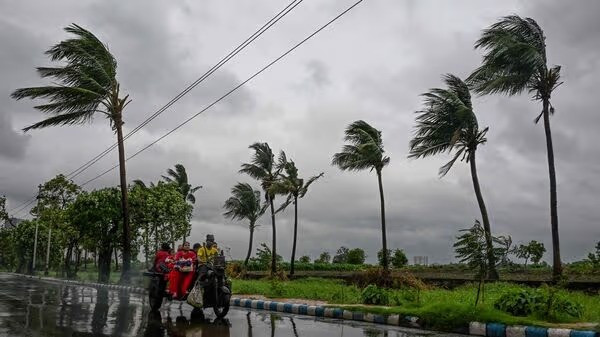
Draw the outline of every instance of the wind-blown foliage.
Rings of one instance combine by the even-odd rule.
[[[385,206],[382,179],[382,169],[389,164],[390,158],[384,155],[383,143],[382,139],[381,132],[362,120],[358,120],[349,125],[345,131],[345,141],[349,143],[344,145],[341,152],[334,154],[332,161],[332,165],[339,167],[342,171],[358,171],[367,169],[376,171],[378,181],[380,196],[381,224],[382,232],[382,250],[387,251],[386,227],[385,222]],[[389,265],[387,257],[385,255],[383,263],[384,270],[387,271]]]
[[[277,254],[276,245],[276,228],[274,202],[275,195],[271,190],[271,186],[277,181],[280,171],[276,169],[276,166],[273,152],[267,143],[260,143],[256,142],[248,147],[255,151],[250,162],[242,164],[239,172],[247,174],[251,177],[259,181],[263,190],[265,193],[265,200],[269,205],[271,213],[272,231],[272,255],[271,272],[272,276],[276,274],[277,263],[276,258]]]
[[[556,280],[562,275],[562,263],[560,257],[560,248],[558,226],[558,208],[555,165],[550,123],[550,115],[556,112],[550,101],[553,91],[562,84],[560,77],[561,67],[556,65],[552,67],[548,67],[546,48],[546,39],[543,31],[533,18],[522,18],[516,15],[510,15],[503,18],[483,31],[482,35],[475,44],[475,48],[482,49],[484,53],[482,65],[473,72],[467,80],[474,91],[480,94],[497,94],[515,95],[527,91],[533,99],[542,103],[542,109],[540,113],[535,119],[535,124],[543,117],[546,140],[548,165],[550,185],[550,205],[553,252],[553,275]]]
[[[190,203],[195,204],[196,200],[194,194],[198,190],[202,188],[202,186],[198,186],[194,187],[188,182],[188,176],[185,167],[181,164],[175,164],[175,170],[171,169],[167,169],[167,176],[162,176],[163,179],[168,182],[173,183],[177,185],[181,194],[185,200],[189,201]]]
[[[454,151],[452,159],[438,170],[441,177],[447,174],[457,160],[466,161],[470,166],[474,189],[482,217],[484,228],[486,232],[488,246],[492,247],[491,228],[477,173],[475,156],[478,145],[486,143],[487,127],[482,130],[479,129],[477,118],[473,110],[469,88],[459,77],[447,73],[443,78],[447,88],[434,88],[423,94],[424,99],[423,110],[417,111],[415,136],[409,143],[410,150],[409,158],[421,158]],[[494,256],[490,254],[488,258],[488,276],[493,279],[498,279],[498,274],[495,268]]]
[[[233,195],[226,200],[223,207],[226,211],[223,215],[227,218],[234,220],[249,220],[249,225],[250,235],[248,252],[244,262],[244,266],[247,266],[252,250],[253,236],[257,221],[266,211],[268,204],[262,205],[260,191],[254,189],[247,183],[238,183],[232,188],[231,193]]]
[[[448,89],[435,88],[424,94],[424,100],[423,105],[425,109],[417,112],[416,120],[417,124],[414,138],[410,142],[410,151],[409,158],[422,158],[448,152],[455,151],[453,158],[446,164],[440,168],[439,173],[442,177],[446,175],[458,159],[470,161],[469,152],[474,152],[479,144],[484,144],[487,140],[485,136],[489,128],[479,129],[478,122],[472,106],[470,93],[466,84],[459,78],[452,74],[448,74],[443,77]]]
[[[293,160],[287,160],[285,153],[282,150],[278,159],[277,170],[284,173],[280,173],[279,179],[272,184],[270,191],[275,194],[287,195],[286,201],[281,205],[277,211],[278,212],[284,209],[292,203],[294,204],[294,225],[293,246],[291,256],[291,264],[290,275],[294,274],[295,257],[297,241],[298,221],[298,201],[305,196],[308,191],[309,186],[318,179],[324,175],[324,172],[310,178],[306,181],[298,176],[298,170]]]
[[[475,305],[478,303],[486,272],[489,268],[488,264],[489,260],[488,256],[492,253],[495,257],[494,261],[501,261],[503,256],[507,253],[501,241],[497,237],[492,237],[493,242],[501,246],[491,246],[491,251],[488,251],[489,247],[487,243],[487,236],[485,231],[480,222],[476,220],[474,225],[470,228],[461,230],[463,234],[457,237],[457,240],[454,244],[456,255],[461,263],[466,263],[469,268],[476,271],[476,276],[480,279]]]
[[[129,282],[129,276],[131,255],[129,220],[127,202],[127,186],[125,168],[125,159],[122,128],[123,122],[122,113],[129,100],[128,95],[121,97],[119,91],[120,85],[116,78],[117,61],[106,46],[95,35],[78,25],[72,24],[64,29],[75,37],[60,42],[46,51],[51,61],[58,61],[62,62],[61,66],[53,67],[37,67],[38,74],[43,78],[47,78],[53,81],[53,85],[17,89],[11,94],[12,98],[19,100],[25,98],[47,100],[45,104],[34,106],[38,110],[52,116],[24,128],[25,131],[53,126],[75,125],[90,122],[97,113],[102,114],[108,119],[112,129],[117,133],[117,141],[119,153],[119,160],[123,224],[124,228],[122,237],[123,253],[123,265],[121,281],[125,283]]]

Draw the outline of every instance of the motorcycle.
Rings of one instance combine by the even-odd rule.
[[[196,269],[194,279],[188,291],[192,290],[194,286],[198,286],[202,288],[202,309],[212,308],[215,314],[218,318],[222,318],[226,316],[229,310],[231,294],[231,282],[227,277],[225,271],[226,263],[224,255],[220,255],[214,257],[207,263]],[[171,296],[167,292],[167,278],[165,277],[169,272],[169,268],[164,265],[159,266],[160,271],[150,270],[142,274],[150,278],[148,289],[149,301],[150,307],[153,312],[159,311],[165,298]],[[187,295],[181,298],[173,298],[173,300],[184,301],[187,299]],[[199,269],[203,269],[201,273]]]

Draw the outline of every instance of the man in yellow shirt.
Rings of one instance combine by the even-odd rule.
[[[198,261],[200,265],[204,265],[211,259],[218,255],[218,248],[216,243],[212,234],[208,234],[206,237],[206,242],[197,250]]]

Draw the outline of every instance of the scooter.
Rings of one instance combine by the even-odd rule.
[[[196,285],[202,287],[203,291],[203,297],[202,309],[212,308],[217,318],[222,318],[226,316],[229,310],[231,294],[231,282],[227,277],[225,271],[226,261],[223,255],[213,257],[209,262],[202,266],[203,270],[203,274],[201,279],[199,279],[199,270],[195,271],[194,281],[191,284],[189,291]],[[165,265],[159,265],[160,273],[153,269],[143,273],[144,276],[150,277],[148,289],[150,307],[153,312],[157,312],[161,307],[165,297],[171,296],[167,292],[167,280],[165,276],[170,272],[169,268]],[[187,295],[180,298],[173,298],[174,301],[186,301]]]

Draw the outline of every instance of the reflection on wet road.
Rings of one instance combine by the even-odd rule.
[[[303,336],[410,336],[441,335],[430,332],[408,330],[365,323],[359,323],[328,319],[321,319],[255,310],[232,308],[226,319],[216,320],[212,312],[208,309],[205,316],[197,312],[192,312],[192,308],[186,304],[180,306],[178,302],[163,306],[160,313],[150,314],[146,296],[122,291],[116,291],[30,280],[0,273],[0,336],[146,336],[150,337],[175,336],[199,337],[204,336],[222,337]]]

